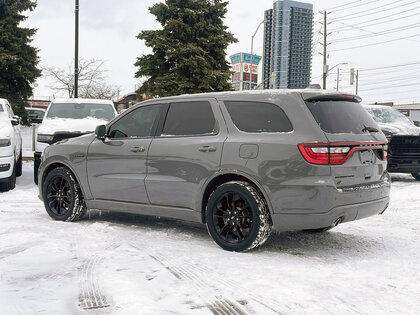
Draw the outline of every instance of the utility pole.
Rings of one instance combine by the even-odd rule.
[[[359,70],[357,70],[356,73],[356,95],[358,94],[359,82]]]
[[[337,91],[339,91],[339,87],[340,73],[340,68],[337,68]]]
[[[78,81],[79,67],[78,60],[79,58],[78,54],[79,46],[79,0],[75,0],[75,55],[74,84],[74,98],[78,98]]]
[[[328,12],[324,11],[324,29],[323,33],[324,37],[323,54],[323,88],[325,91],[326,87],[326,84],[328,68],[327,63],[327,13]]]

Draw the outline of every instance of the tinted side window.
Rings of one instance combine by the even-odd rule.
[[[210,103],[205,101],[194,101],[190,102],[171,103],[167,115],[163,130],[162,135],[173,135],[177,136],[184,135],[196,135],[211,134],[216,132],[216,121],[212,111]]]
[[[159,113],[162,105],[152,105],[150,106],[142,107],[128,113],[114,124],[110,128],[108,133],[110,138],[119,138],[142,137],[147,137],[151,136]]]
[[[292,124],[282,109],[277,105],[269,103],[240,101],[227,101],[224,102],[233,122],[238,129],[242,131],[251,133],[274,132],[289,132],[293,130]]]

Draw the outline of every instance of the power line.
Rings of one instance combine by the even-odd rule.
[[[382,92],[379,94],[383,95],[388,94],[393,94],[393,95],[397,94],[406,93],[418,92],[420,90],[416,89],[411,89],[413,90],[404,90],[398,91]],[[368,96],[377,95],[378,93],[365,93],[361,92],[360,95],[364,95]]]
[[[385,88],[391,89],[396,88],[403,87],[416,86],[420,87],[420,82],[416,82],[418,83],[409,84],[397,85],[385,85],[373,88],[365,89],[359,88],[359,90],[368,91],[370,91]]]
[[[330,30],[333,32],[342,32],[351,30],[355,28],[357,28],[363,30],[360,26],[367,27],[379,25],[397,21],[403,19],[409,18],[410,17],[419,15],[419,13],[416,13],[408,15],[395,19],[395,15],[397,15],[411,11],[415,10],[420,8],[420,6],[418,7],[417,7],[399,12],[382,17],[374,19],[369,20],[365,22],[358,23],[358,27],[357,27],[353,25],[344,23],[334,19],[331,19],[336,22],[347,26],[340,27],[333,29]],[[389,17],[393,17],[393,19],[389,19],[386,21],[370,24],[364,25],[364,24],[379,20],[381,20]]]
[[[413,35],[405,37],[398,38],[391,40],[385,41],[369,44],[357,46],[350,47],[348,48],[344,48],[340,49],[330,50],[331,52],[338,51],[350,50],[360,48],[372,46],[387,43],[402,40],[416,37],[420,36],[420,34],[415,34],[417,35]]]
[[[363,3],[358,5],[353,6],[348,8],[342,8],[337,10],[333,10],[332,13],[333,13],[344,10],[350,10],[354,8],[363,6],[367,5],[371,3],[377,2],[380,0],[371,0],[373,1]],[[397,1],[401,1],[403,0],[399,0]],[[327,11],[332,11],[330,10],[329,10]]]
[[[415,23],[413,24],[412,24],[395,28],[382,31],[378,33],[376,32],[370,32],[374,34],[354,36],[342,38],[335,40],[332,42],[336,43],[353,40],[357,40],[378,36],[385,36],[392,33],[399,32],[420,27],[420,23]]]
[[[363,0],[358,0],[345,4],[333,7],[331,7],[327,9],[324,10],[327,11],[334,10],[334,9],[350,5],[354,3],[357,3]]]
[[[376,8],[370,9],[351,14],[348,14],[340,17],[336,17],[335,19],[340,20],[344,20],[353,19],[366,16],[370,16],[374,14],[381,13],[387,11],[410,5],[414,3],[418,3],[418,0],[406,4],[402,4],[391,8],[383,9],[385,7],[398,2],[400,2],[403,0],[398,0],[391,3],[381,6],[379,11],[375,11],[376,10],[378,9]],[[375,12],[369,12],[373,10]],[[366,11],[371,13],[367,13],[366,15]],[[362,13],[364,14],[359,14]]]

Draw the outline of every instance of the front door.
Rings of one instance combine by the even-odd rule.
[[[88,150],[87,169],[90,189],[94,199],[129,202],[145,204],[149,203],[144,182],[147,172],[146,164],[148,151],[157,125],[162,108],[161,104],[155,104],[137,108],[126,113],[119,119],[111,124],[107,129],[107,136],[105,140],[94,139]]]

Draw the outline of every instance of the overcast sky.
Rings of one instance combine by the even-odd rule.
[[[420,102],[420,21],[420,1],[408,0],[320,0],[306,2],[314,4],[314,40],[316,44],[321,37],[318,33],[322,26],[319,21],[322,16],[319,12],[327,9],[329,13],[329,51],[328,63],[330,68],[339,63],[347,63],[332,69],[328,79],[328,88],[336,88],[337,68],[341,68],[340,89],[354,93],[355,87],[349,85],[349,68],[360,69],[359,93],[365,102],[392,101],[399,103]],[[159,25],[147,9],[159,0],[80,0],[80,58],[88,59],[95,58],[104,60],[109,83],[120,86],[123,94],[132,92],[139,81],[133,77],[137,69],[133,66],[137,57],[151,52],[136,36],[142,30],[158,29]],[[34,12],[30,13],[25,25],[39,29],[32,44],[38,48],[42,66],[72,67],[74,54],[74,1],[38,0],[38,5]],[[239,42],[231,45],[227,50],[228,56],[241,51],[250,52],[251,37],[264,16],[264,10],[271,8],[274,0],[230,0],[225,22],[231,32],[238,38]],[[317,43],[315,48],[312,66],[313,83],[321,83],[322,65],[321,44]],[[52,96],[53,92],[48,87],[48,81],[42,78],[37,81],[38,85],[34,92],[35,96]],[[254,52],[262,55],[263,45],[263,28],[261,27],[254,41]],[[410,63],[418,63],[412,65],[388,67]],[[390,42],[377,45],[371,45],[384,41]],[[374,37],[360,38],[367,35],[375,35]],[[411,37],[401,40],[394,40],[403,37]],[[364,45],[370,46],[355,48]]]

